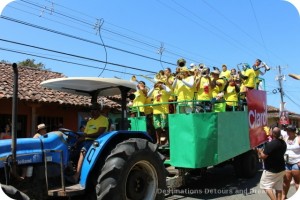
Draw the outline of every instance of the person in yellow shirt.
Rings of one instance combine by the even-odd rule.
[[[153,124],[156,131],[156,138],[157,144],[162,144],[161,138],[163,133],[164,134],[168,142],[168,121],[169,107],[168,103],[171,91],[170,88],[165,85],[162,81],[158,80],[158,81],[154,86],[148,93],[148,97],[152,97],[153,101]]]
[[[177,96],[177,100],[178,104],[180,107],[179,110],[180,113],[184,113],[188,112],[192,110],[192,107],[191,107],[193,103],[190,101],[194,100],[195,92],[194,76],[190,76],[189,74],[189,70],[185,69],[181,69],[180,72],[175,79],[173,83],[172,88],[174,88],[175,95]],[[188,104],[185,106],[180,106],[183,104]]]
[[[139,110],[140,116],[145,116],[145,110],[144,105],[146,101],[147,93],[146,85],[144,81],[139,81],[136,87],[136,92],[134,92],[134,94],[135,98],[133,99],[131,113],[131,117],[136,117],[137,115],[137,110]],[[135,106],[139,106],[140,107],[135,107]]]
[[[87,123],[85,128],[84,133],[82,138],[80,138],[81,141],[84,140],[83,147],[82,147],[78,162],[76,171],[74,175],[72,176],[67,176],[66,179],[68,182],[75,183],[73,184],[78,183],[84,158],[87,152],[94,141],[94,140],[107,131],[109,123],[108,118],[102,115],[101,114],[101,106],[98,104],[93,104],[91,108],[91,118]]]
[[[227,67],[224,63],[222,66],[222,71],[219,76],[220,77],[225,77],[228,81],[230,79],[231,73],[227,68]]]
[[[259,59],[256,59],[256,60],[252,67],[255,72],[256,76],[256,89],[262,90],[263,88],[262,82],[261,81],[259,77],[259,76],[263,76],[266,72],[270,70],[270,67],[266,65],[267,64],[263,62]],[[264,71],[259,70],[262,68],[264,68]]]
[[[211,72],[212,79],[211,83],[212,89],[212,97],[216,99],[217,100],[221,100],[223,97],[223,91],[225,86],[225,82],[224,79],[220,78],[219,79],[220,75],[220,74],[219,70],[216,69]]]
[[[232,77],[226,85],[225,84],[224,93],[224,97],[226,101],[226,111],[230,111],[237,110],[238,102],[238,98],[240,90],[240,88],[236,85],[234,77],[233,79]]]
[[[209,76],[209,72],[207,68],[203,68],[200,73],[200,75],[199,80],[198,78],[195,85],[196,91],[196,97],[197,101],[201,101],[200,102],[196,104],[199,104],[202,109],[206,111],[210,111],[211,109],[212,91],[211,77]],[[196,109],[196,111],[199,112],[201,111]]]
[[[173,103],[176,99],[173,88],[172,87],[173,81],[174,83],[174,78],[175,78],[170,68],[166,68],[165,71],[166,81],[165,83],[167,87],[171,89],[171,92],[169,100],[170,104],[169,105],[169,113],[175,113],[175,104]]]
[[[256,84],[256,76],[255,71],[251,68],[250,68],[249,64],[245,63],[244,65],[243,63],[243,72],[239,71],[238,72],[240,79],[242,79],[242,83],[247,89],[248,90],[254,89]]]

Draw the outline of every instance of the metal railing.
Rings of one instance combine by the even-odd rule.
[[[45,172],[45,175],[47,191],[49,190],[48,173],[48,169],[47,165],[48,161],[47,158],[47,153],[59,153],[60,155],[60,165],[61,181],[62,189],[65,193],[65,182],[64,177],[63,160],[63,151],[61,150],[45,150],[43,151],[44,153]]]

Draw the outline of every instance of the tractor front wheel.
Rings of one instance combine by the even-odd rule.
[[[157,150],[157,145],[154,144],[144,139],[132,138],[117,145],[116,147],[107,158],[99,176],[96,187],[97,199],[106,200],[118,200],[129,199],[133,200],[154,199],[164,199],[164,193],[163,191],[166,187],[166,171],[163,164],[163,157]]]

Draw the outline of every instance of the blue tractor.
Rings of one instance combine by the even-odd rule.
[[[39,138],[23,138],[3,140],[0,141],[0,178],[1,184],[11,185],[25,193],[31,198],[36,199],[46,199],[52,196],[57,197],[64,197],[81,196],[81,199],[107,199],[111,200],[126,199],[138,200],[145,199],[164,199],[164,195],[162,191],[166,188],[166,170],[164,166],[164,156],[158,152],[158,146],[152,142],[151,138],[145,131],[128,131],[126,111],[126,100],[128,93],[131,89],[135,89],[135,84],[129,81],[112,78],[61,78],[44,81],[41,86],[77,94],[90,95],[92,103],[97,101],[98,96],[107,96],[121,94],[122,100],[122,118],[120,124],[120,130],[105,133],[95,140],[85,156],[81,173],[79,184],[68,184],[65,180],[65,175],[72,175],[76,166],[79,154],[80,144],[75,143],[81,134],[65,129],[61,129],[60,131],[50,132]],[[32,177],[27,179],[21,180],[20,175],[24,171],[28,172],[28,169],[33,169]],[[12,146],[15,146],[15,152],[12,151]]]

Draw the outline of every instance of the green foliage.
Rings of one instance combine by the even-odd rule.
[[[27,66],[39,69],[45,69],[45,65],[44,64],[40,62],[36,64],[34,59],[26,59],[26,60],[19,62],[18,65],[23,66]]]
[[[2,59],[0,62],[1,63],[7,64],[10,63],[9,61]]]

